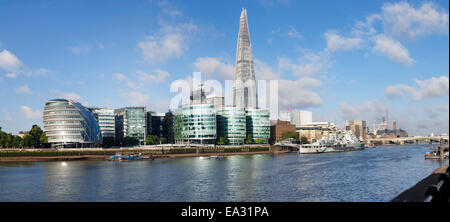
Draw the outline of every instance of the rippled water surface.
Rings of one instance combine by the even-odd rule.
[[[305,155],[290,154],[272,155],[250,155],[232,156],[224,160],[193,158],[161,159],[153,161],[120,162],[94,161],[42,162],[28,163],[0,163],[0,201],[388,201],[415,184],[441,166],[448,165],[448,161],[424,160],[424,153],[430,149],[431,145],[410,145],[408,146],[385,146],[353,152]]]

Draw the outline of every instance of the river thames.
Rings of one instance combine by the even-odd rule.
[[[356,152],[298,155],[294,153],[275,155],[264,154],[256,155],[235,155],[225,159],[185,158],[159,159],[152,161],[119,162],[105,161],[28,162],[24,163],[0,163],[0,201],[43,201],[47,202],[58,201],[132,201],[155,202],[175,201],[179,202],[208,201],[249,201],[304,202],[367,201],[372,202],[389,201],[427,176],[440,167],[448,164],[448,159],[443,162],[436,160],[425,160],[424,155],[433,145],[418,145],[398,146],[394,145],[371,148]]]

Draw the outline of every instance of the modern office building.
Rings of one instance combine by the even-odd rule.
[[[268,109],[254,108],[247,108],[245,109],[246,113],[246,127],[247,135],[250,135],[254,143],[258,139],[260,139],[263,144],[267,144],[269,140],[270,136],[270,123],[269,116],[270,114]]]
[[[165,115],[165,113],[158,113],[151,111],[147,111],[146,116],[146,121],[147,135],[154,135],[159,137],[163,136],[163,122]]]
[[[115,137],[115,120],[114,109],[91,107],[87,108],[93,113],[98,123],[100,130],[102,138],[107,137]]]
[[[249,30],[248,26],[247,13],[246,9],[243,9],[241,13],[240,20],[240,25],[237,43],[235,75],[233,93],[233,105],[237,107],[258,107],[257,100],[257,91],[255,75],[254,67],[253,62],[252,53]]]
[[[81,147],[96,147],[100,145],[102,140],[100,130],[97,122],[92,112],[76,101],[64,99],[53,99],[46,102],[43,115],[44,130],[52,147],[68,148]]]
[[[225,137],[227,141],[227,144],[234,145],[240,145],[244,144],[246,137],[246,116],[245,109],[237,107],[229,106],[224,106],[216,108],[217,126],[217,138]]]
[[[214,105],[217,108],[223,107],[224,105],[224,96],[222,95],[209,95],[205,97],[207,98],[206,99],[205,103]]]
[[[283,121],[289,121],[297,127],[299,127],[303,125],[308,124],[313,122],[312,112],[311,111],[301,110],[289,110],[287,111],[281,111],[279,115],[280,118],[279,119]]]
[[[147,128],[146,130],[146,107],[124,107],[126,108],[115,109],[115,124],[116,138],[133,137],[138,138],[142,145],[145,141]]]
[[[214,105],[208,104],[191,104],[187,105],[183,105],[178,109],[173,111],[173,115],[174,137],[175,143],[191,143],[210,144],[214,144],[217,138],[216,113]]]

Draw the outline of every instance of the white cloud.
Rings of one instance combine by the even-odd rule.
[[[156,69],[153,71],[157,74],[151,75],[153,74],[149,74],[140,70],[137,71],[138,77],[139,75],[139,80],[143,81],[147,81],[153,83],[161,83],[165,81],[166,79],[170,77],[170,76],[169,72],[160,69]]]
[[[298,58],[296,62],[292,62],[290,59],[282,57],[278,57],[278,72],[283,73],[289,73],[295,76],[305,76],[323,73],[325,73],[331,65],[330,56],[329,52],[327,50],[316,53],[310,52],[305,52],[304,55]]]
[[[51,73],[51,71],[45,68],[41,68],[39,69],[35,71],[34,70],[35,75],[39,76],[43,76],[47,75]]]
[[[1,51],[0,52],[0,68],[5,70],[8,71],[18,70],[20,67],[22,63],[14,54],[5,49]]]
[[[373,51],[377,53],[382,54],[386,56],[391,60],[396,62],[408,66],[413,65],[414,61],[410,56],[408,51],[401,43],[386,36],[382,35],[378,35],[374,40],[375,40],[375,46],[373,47]]]
[[[362,46],[363,40],[360,38],[344,38],[340,36],[334,31],[328,31],[325,35],[325,36],[327,40],[327,49],[331,51],[345,51],[355,49],[360,49]]]
[[[377,117],[381,116],[385,116],[390,110],[389,106],[375,99],[370,101],[368,100],[364,101],[364,102],[357,105],[349,105],[345,102],[341,102],[338,109],[337,113],[345,120],[364,119],[364,120],[373,121]]]
[[[74,47],[69,47],[69,51],[74,54],[77,55],[84,55],[88,54],[91,50],[91,47],[85,46],[72,46]]]
[[[18,76],[18,74],[14,73],[9,73],[5,76],[9,78],[14,78]]]
[[[149,96],[141,92],[135,91],[130,91],[128,92],[122,92],[121,95],[124,98],[134,106],[146,106],[150,104],[150,101]]]
[[[122,81],[127,80],[127,77],[123,74],[119,73],[115,73],[114,76],[117,80]]]
[[[297,39],[301,39],[302,37],[302,35],[297,32],[295,28],[291,26],[289,31],[287,32],[287,36],[291,38]]]
[[[145,60],[151,62],[163,62],[170,58],[175,58],[181,56],[184,51],[188,49],[187,41],[189,34],[193,32],[199,30],[197,26],[191,23],[185,23],[176,26],[166,25],[156,33],[152,35],[147,36],[145,40],[138,43],[138,46],[144,59]]]
[[[197,58],[195,62],[193,64],[196,69],[209,77],[213,77],[218,79],[233,80],[234,78],[234,65],[231,64],[223,59],[219,58],[209,57],[203,57],[201,58]]]
[[[42,119],[42,113],[43,115],[42,111],[38,110],[34,111],[29,107],[27,106],[21,106],[21,109],[25,115],[27,119],[37,120],[38,119]]]
[[[28,86],[26,85],[22,85],[24,86],[21,86],[15,89],[15,92],[18,93],[31,93],[31,92]]]
[[[401,37],[410,40],[412,40],[418,37],[433,34],[449,34],[449,14],[442,9],[437,7],[432,3],[423,3],[420,7],[416,8],[413,7],[406,2],[400,2],[398,3],[385,3],[382,7],[382,13],[381,13],[384,32],[390,35]]]
[[[279,80],[278,85],[278,101],[280,108],[292,107],[293,108],[300,108],[313,107],[322,106],[323,102],[319,95],[313,91],[306,89],[312,87],[316,88],[321,86],[321,82],[319,80],[307,77],[295,81],[283,79]]]
[[[386,87],[385,94],[390,98],[402,97],[407,96],[412,100],[421,101],[449,95],[449,76],[441,76],[439,77],[433,77],[429,79],[423,80],[414,79],[414,81],[418,86],[417,88],[404,84],[394,85]]]
[[[72,92],[66,93],[68,92],[63,92],[59,90],[50,90],[50,93],[54,94],[58,96],[58,98],[68,99],[77,101],[81,101],[82,99],[82,97],[76,93]]]

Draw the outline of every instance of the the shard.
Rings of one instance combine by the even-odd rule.
[[[241,14],[240,21],[240,25],[237,43],[236,61],[235,72],[235,76],[233,92],[233,105],[237,107],[242,107],[246,108],[251,107],[257,107],[257,91],[254,68],[252,54],[248,24],[247,17],[247,13],[246,9],[243,9]]]

